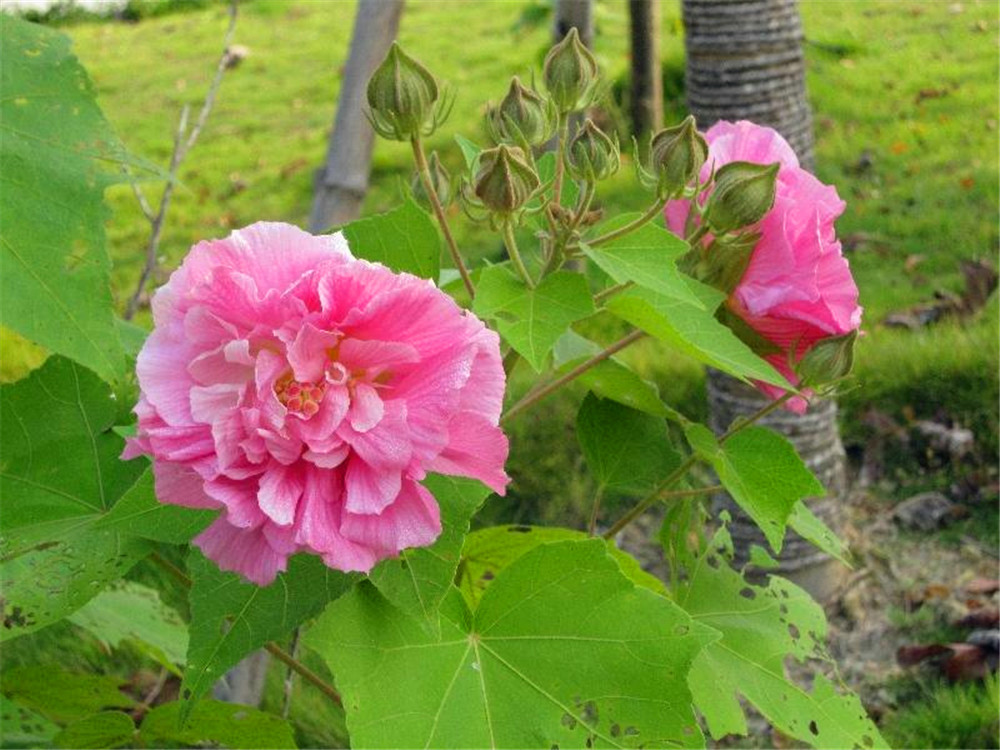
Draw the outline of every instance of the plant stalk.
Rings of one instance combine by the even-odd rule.
[[[657,217],[662,211],[666,203],[666,199],[657,199],[649,208],[645,213],[633,221],[619,228],[587,242],[589,246],[594,247],[605,244],[628,234],[640,228],[651,220]]]
[[[468,271],[456,244],[439,198],[433,185],[427,161],[419,134],[414,134],[411,139],[411,143],[418,174],[435,216],[444,236],[451,256],[470,298],[474,298],[475,289]]]
[[[535,283],[527,269],[520,254],[514,234],[511,220],[505,220],[503,224],[503,236],[506,248],[513,264],[529,289],[535,289]]]

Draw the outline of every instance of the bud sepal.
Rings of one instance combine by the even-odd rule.
[[[558,122],[558,113],[552,100],[544,97],[532,88],[528,88],[522,85],[519,78],[514,76],[506,95],[499,105],[489,106],[486,117],[487,130],[493,142],[517,145],[526,150],[545,143],[555,134]]]
[[[430,135],[448,116],[453,100],[451,96],[442,95],[437,80],[422,64],[404,52],[395,41],[386,56],[369,80],[367,90],[368,109],[365,114],[376,133],[385,139],[404,141],[423,135]]]
[[[570,112],[584,109],[592,103],[596,96],[599,73],[599,67],[595,57],[580,39],[576,28],[573,27],[562,40],[550,49],[544,61],[543,75],[546,86],[559,113],[564,115]]]
[[[620,149],[617,136],[612,137],[603,132],[588,118],[569,142],[566,152],[566,165],[570,175],[576,179],[591,182],[602,180],[615,174],[620,166]]]
[[[775,199],[776,182],[780,164],[759,164],[741,161],[735,161],[726,164],[716,171],[712,190],[708,198],[704,214],[704,220],[713,233],[717,235],[737,230],[757,223],[771,210]]]

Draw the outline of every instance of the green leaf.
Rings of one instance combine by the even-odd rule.
[[[785,438],[771,430],[757,426],[747,427],[735,433],[724,444],[713,441],[714,447],[707,441],[711,434],[703,425],[692,425],[687,433],[693,449],[712,465],[722,484],[733,498],[761,529],[775,552],[780,552],[788,520],[796,504],[805,498],[825,495],[825,489],[801,460],[794,448]]]
[[[432,493],[440,506],[442,533],[436,542],[428,547],[404,550],[398,558],[384,561],[374,568],[369,577],[372,582],[389,601],[410,616],[432,621],[437,627],[437,611],[441,601],[451,587],[471,518],[491,490],[477,481],[431,474],[423,483]]]
[[[464,157],[467,168],[471,170],[482,148],[471,140],[459,134],[455,134],[454,138],[460,149]]]
[[[152,471],[147,469],[106,515],[95,523],[94,529],[111,530],[146,539],[173,544],[185,544],[208,526],[219,513],[214,510],[200,510],[160,503],[156,498]]]
[[[605,303],[605,307],[616,316],[666,342],[678,350],[702,362],[742,379],[754,379],[785,387],[789,384],[769,363],[762,359],[714,317],[714,312],[722,300],[721,294],[691,279],[684,281],[702,300],[706,309],[658,294],[647,289],[631,289],[615,295]]]
[[[0,521],[2,535],[0,577],[4,589],[1,640],[25,634],[58,620],[84,604],[107,583],[120,577],[147,552],[147,544],[115,529],[98,529],[99,523],[146,470],[146,460],[123,462],[118,459],[125,442],[112,429],[117,407],[108,386],[93,373],[62,357],[54,356],[27,378],[0,388],[0,487],[5,506]]]
[[[568,528],[519,525],[490,527],[478,530],[467,536],[462,552],[461,561],[454,581],[470,606],[475,607],[490,584],[502,570],[531,550],[542,544],[561,541],[583,541],[590,538],[585,532]],[[616,546],[613,540],[606,540],[608,552],[615,559],[624,575],[635,584],[649,589],[661,595],[667,594],[664,582],[643,570],[636,559]]]
[[[129,641],[164,667],[180,675],[176,665],[183,665],[188,645],[187,627],[176,611],[161,602],[158,591],[128,580],[103,591],[69,617],[70,621],[86,630],[107,647],[119,647],[123,641]]]
[[[507,266],[495,266],[483,270],[473,306],[474,312],[481,317],[495,319],[500,333],[509,344],[528,361],[538,373],[543,369],[548,353],[572,323],[595,312],[593,302],[585,279],[579,274],[568,272],[557,272],[548,276],[534,289],[528,289]]]
[[[166,747],[179,745],[191,747],[220,747],[253,749],[262,748],[296,748],[292,727],[280,717],[247,706],[205,699],[195,706],[181,726],[182,706],[179,702],[166,703],[153,709],[142,722],[140,736],[145,747]]]
[[[54,738],[55,746],[61,748],[117,748],[134,746],[135,736],[135,723],[128,714],[116,711],[103,711],[70,724]]]
[[[388,212],[352,222],[341,228],[355,257],[382,263],[396,272],[405,272],[436,281],[440,271],[440,240],[436,226],[428,215],[412,198],[408,198],[403,205]]]
[[[69,672],[51,665],[18,667],[4,672],[2,690],[3,694],[20,705],[37,712],[57,723],[68,723],[106,709],[116,708],[131,709],[135,704],[133,700],[119,691],[121,680],[109,675],[83,674]]]
[[[193,547],[188,557],[188,570],[193,582],[189,595],[191,614],[187,662],[181,691],[187,711],[229,669],[247,655],[273,640],[281,639],[305,621],[315,616],[331,601],[348,589],[356,577],[330,569],[316,556],[298,555],[289,560],[288,569],[269,586],[262,587],[249,583],[234,573],[223,571]]]
[[[805,539],[824,552],[837,559],[849,567],[853,567],[851,563],[851,553],[846,543],[842,540],[820,519],[812,512],[804,502],[800,501],[794,505],[788,520],[788,526]]]
[[[48,747],[52,746],[52,739],[60,730],[58,726],[36,712],[24,707],[0,694],[0,739],[4,748],[17,748]]]
[[[689,250],[688,244],[664,228],[649,222],[637,230],[603,245],[594,248],[582,242],[581,248],[585,254],[618,283],[632,282],[671,299],[683,301],[702,310],[706,305],[690,288],[685,278],[676,268],[676,260]],[[601,227],[599,234],[629,222],[635,216],[621,216]]]
[[[541,544],[501,572],[485,593],[475,613],[470,613],[457,590],[442,603],[441,636],[432,636],[415,621],[403,617],[370,586],[362,584],[329,608],[306,636],[307,643],[327,660],[342,692],[353,745],[360,747],[620,747],[701,746],[704,742],[691,709],[685,678],[692,659],[716,634],[694,623],[674,603],[625,579],[602,539]]]
[[[613,356],[592,367],[577,377],[570,387],[582,386],[600,397],[611,399],[632,408],[660,417],[665,417],[669,411],[662,401],[656,384],[642,378],[625,364]],[[556,375],[563,375],[601,351],[601,347],[570,329],[556,343],[553,351]]]
[[[124,374],[125,361],[115,324],[110,286],[110,262],[105,245],[104,223],[107,217],[102,193],[113,177],[106,166],[125,163],[124,151],[97,105],[92,84],[72,52],[67,36],[7,15],[0,26],[0,175],[0,263],[3,267],[0,312],[3,324],[49,349],[86,365],[106,380],[116,380]]]
[[[606,490],[635,494],[649,493],[680,464],[681,458],[670,442],[665,420],[589,394],[581,406],[577,418],[577,436],[589,469],[600,486]]]
[[[811,692],[786,679],[784,662],[789,655],[800,661],[816,657],[825,659],[826,622],[822,609],[807,593],[788,581],[772,575],[766,587],[748,584],[716,550],[726,542],[717,535],[704,555],[696,559],[690,567],[688,579],[679,586],[677,602],[698,621],[721,632],[722,639],[707,646],[697,658],[687,678],[697,706],[705,718],[712,736],[718,739],[728,734],[747,734],[747,726],[738,696],[742,695],[780,731],[817,748],[887,747],[856,696],[840,692],[821,674],[816,674]]]

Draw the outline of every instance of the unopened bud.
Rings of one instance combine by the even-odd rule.
[[[598,79],[599,71],[596,59],[580,39],[575,26],[562,40],[550,49],[544,61],[543,74],[546,86],[560,113],[565,113],[585,108],[592,102]]]
[[[568,171],[575,179],[591,181],[602,180],[616,173],[620,165],[620,151],[617,137],[613,139],[602,131],[588,118],[570,141],[566,155]]]
[[[689,184],[698,177],[700,171],[708,156],[708,145],[704,137],[697,131],[695,119],[689,115],[683,122],[676,126],[662,130],[652,138],[650,153],[650,171],[656,176],[658,194],[664,198],[675,197]]]
[[[557,116],[553,102],[531,89],[524,87],[516,76],[512,80],[507,94],[498,106],[490,108],[487,114],[487,127],[492,139],[498,143],[511,143],[518,145],[537,146],[549,140],[555,131]]]
[[[521,208],[540,184],[538,176],[529,164],[523,151],[519,148],[502,145],[495,148],[483,151],[480,155],[480,165],[475,178],[474,192],[485,207],[497,213],[508,214]]]
[[[432,119],[439,92],[438,85],[434,77],[424,66],[408,55],[394,42],[385,58],[375,71],[368,83],[367,98],[373,128],[383,137],[394,140],[407,140],[425,130],[425,125]]]
[[[854,347],[857,337],[857,330],[842,335],[819,340],[797,363],[796,370],[803,385],[814,387],[839,381],[851,373],[854,361]]]
[[[450,202],[451,194],[451,176],[440,161],[437,152],[432,152],[428,160],[428,166],[431,184],[441,205],[446,205]],[[426,208],[431,205],[419,173],[415,173],[411,182],[411,190],[416,201]]]
[[[714,188],[708,200],[705,219],[714,234],[722,234],[754,224],[765,216],[774,203],[776,180],[780,165],[776,163],[767,165],[739,161],[726,164],[716,172]]]

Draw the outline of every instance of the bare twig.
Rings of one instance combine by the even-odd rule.
[[[294,683],[294,671],[290,666],[286,673],[284,681],[282,714],[282,718],[287,720],[290,712]],[[298,657],[299,646],[302,629],[301,626],[296,628],[293,632],[289,648],[290,655],[293,659]]]
[[[163,226],[177,180],[177,176],[181,163],[198,140],[215,102],[216,96],[229,61],[230,47],[237,17],[237,0],[231,0],[229,12],[229,23],[224,38],[223,49],[213,78],[198,115],[192,127],[188,128],[190,107],[186,104],[181,112],[172,150],[167,181],[155,214],[142,191],[133,178],[132,188],[143,213],[152,226],[146,249],[146,261],[135,290],[130,298],[123,316],[125,320],[131,320],[139,308],[146,285],[156,269]]]

